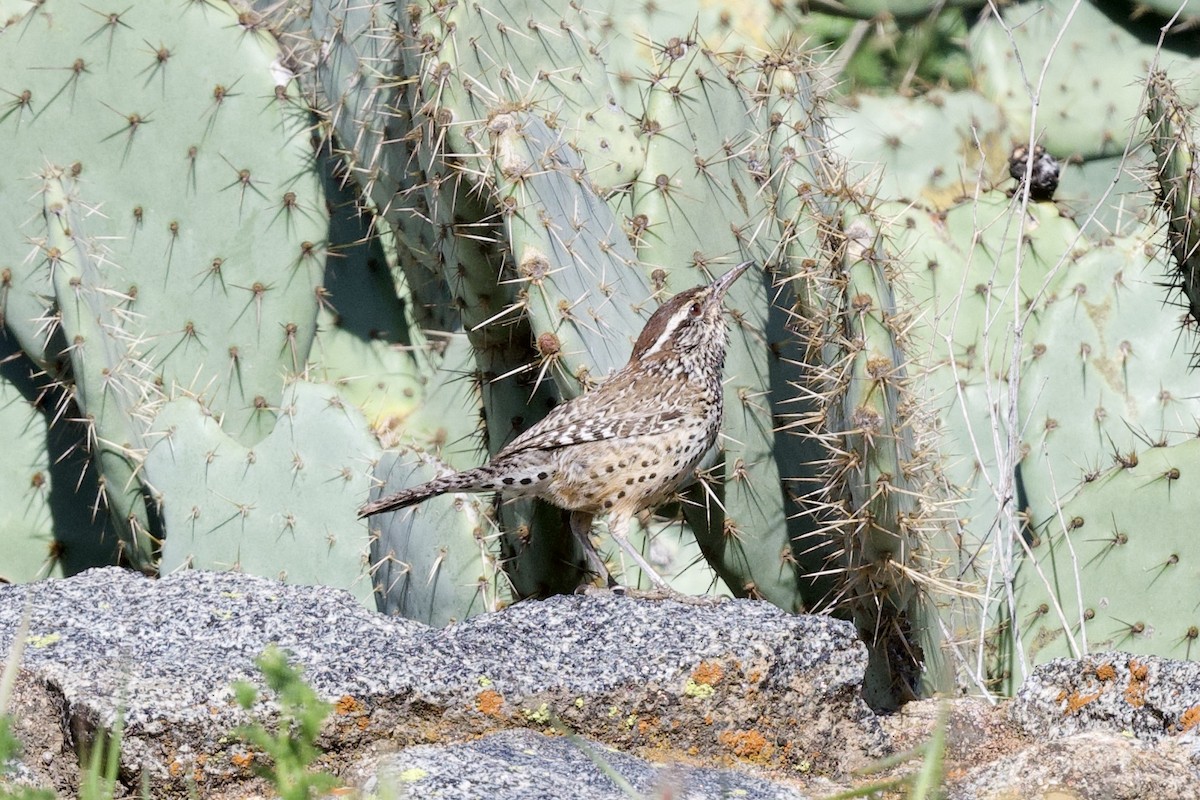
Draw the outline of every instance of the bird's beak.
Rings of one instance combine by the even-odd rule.
[[[733,283],[745,273],[755,263],[752,261],[746,261],[733,268],[713,282],[711,286],[712,290],[711,299],[718,303],[722,301],[724,295]]]

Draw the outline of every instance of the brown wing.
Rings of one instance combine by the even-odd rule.
[[[687,410],[683,402],[683,393],[669,393],[678,399],[674,403],[664,392],[650,398],[646,397],[644,388],[636,395],[630,382],[623,373],[618,373],[596,389],[554,408],[545,418],[519,436],[497,454],[497,458],[525,450],[558,448],[570,444],[661,433],[677,427]]]

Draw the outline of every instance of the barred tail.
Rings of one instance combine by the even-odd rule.
[[[424,484],[408,489],[402,490],[364,505],[358,510],[358,517],[361,518],[400,509],[448,492],[474,492],[493,491],[498,489],[494,473],[486,467],[479,467],[432,480]]]

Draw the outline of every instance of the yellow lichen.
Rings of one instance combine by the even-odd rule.
[[[28,646],[39,649],[51,646],[61,640],[61,634],[56,632],[48,634],[31,634],[25,639]]]
[[[401,771],[397,776],[401,782],[408,783],[413,783],[422,780],[428,776],[428,772],[421,768],[413,767]]]
[[[549,724],[551,717],[550,711],[547,703],[543,703],[536,709],[524,709],[522,712],[525,718],[529,721],[540,724]]]

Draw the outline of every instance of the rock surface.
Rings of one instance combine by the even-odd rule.
[[[385,740],[399,745],[453,741],[514,727],[547,728],[554,718],[571,730],[626,749],[647,748],[723,760],[828,773],[841,773],[886,753],[886,736],[859,694],[866,656],[850,625],[829,618],[787,615],[767,604],[738,600],[711,606],[637,600],[616,595],[564,596],[517,606],[441,630],[368,612],[343,591],[294,586],[234,573],[186,572],[156,581],[119,569],[92,570],[70,580],[0,588],[0,653],[8,650],[27,601],[32,609],[24,666],[30,679],[58,695],[72,740],[86,741],[124,714],[123,776],[134,786],[148,777],[155,797],[187,796],[191,783],[206,790],[249,777],[245,747],[225,733],[249,719],[234,700],[231,684],[241,680],[263,685],[252,661],[272,642],[289,651],[317,693],[335,703],[337,712],[325,731],[324,747],[338,754]],[[274,708],[264,702],[251,713],[269,720]]]
[[[1193,760],[1200,763],[1200,663],[1114,652],[1102,652],[1075,659],[1058,659],[1036,667],[1022,685],[1011,706],[1011,716],[1026,732],[1041,736],[1063,737],[1082,731],[1106,731],[1118,734],[1130,734],[1146,742],[1153,743],[1176,737],[1190,748]]]
[[[1103,798],[1107,800],[1145,800],[1149,798],[1191,800],[1200,797],[1196,774],[1181,755],[1153,748],[1135,739],[1103,732],[1089,732],[1030,744],[1009,757],[973,770],[956,789],[956,796],[973,800],[1025,800],[1030,797],[1050,800],[1073,800],[1077,798]]]
[[[252,773],[253,755],[231,729],[246,722],[279,720],[270,693],[247,713],[234,701],[233,682],[264,683],[253,661],[270,643],[285,648],[310,685],[336,708],[322,729],[320,767],[381,796],[497,800],[570,797],[622,800],[633,790],[648,798],[819,798],[881,778],[852,776],[852,769],[929,741],[941,715],[942,701],[912,702],[899,713],[879,718],[860,699],[866,652],[848,624],[823,617],[786,615],[766,604],[743,601],[698,605],[601,594],[527,602],[441,630],[369,612],[337,589],[291,586],[248,575],[188,572],[157,580],[109,568],[67,580],[0,588],[0,654],[10,654],[27,612],[24,654],[9,711],[26,750],[6,779],[53,788],[66,798],[78,793],[78,749],[85,749],[125,715],[121,781],[136,797],[147,780],[152,798],[273,797],[269,785]],[[1106,654],[1039,666],[1007,707],[965,698],[947,702],[944,791],[950,799],[1199,798],[1200,772],[1195,754],[1200,681],[1197,664]],[[910,774],[921,762],[911,759],[881,776]]]
[[[714,800],[727,797],[742,800],[805,800],[806,796],[795,789],[732,769],[709,769],[681,765],[659,766],[593,743],[546,736],[526,730],[497,733],[465,744],[412,747],[378,761],[371,776],[360,782],[368,793],[386,786],[397,800],[435,798],[442,800],[473,800],[484,786],[492,796],[531,798],[570,798],[574,800],[627,800],[631,797],[669,797],[673,800]],[[612,776],[618,776],[633,793],[622,792]]]

